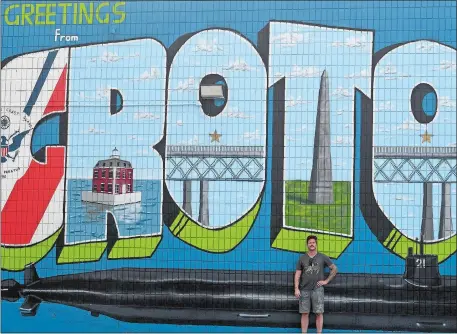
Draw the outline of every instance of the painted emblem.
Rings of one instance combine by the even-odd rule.
[[[7,162],[9,157],[14,162],[16,158],[19,153],[18,149],[20,148],[21,143],[23,139],[27,134],[31,130],[27,130],[20,133],[17,129],[12,135],[7,138],[6,136],[1,136],[1,163]],[[2,119],[2,128],[3,126],[3,117]],[[13,153],[14,151],[14,155],[12,155]]]

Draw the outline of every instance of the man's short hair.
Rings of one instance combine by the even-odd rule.
[[[307,238],[307,243],[308,245],[309,240],[314,239],[317,244],[317,236],[313,235],[309,235]]]

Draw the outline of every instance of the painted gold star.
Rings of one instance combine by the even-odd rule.
[[[431,138],[433,135],[428,133],[426,130],[425,133],[421,135],[422,139],[422,143],[426,142],[431,143]]]
[[[220,136],[221,138],[222,134],[218,134],[216,130],[215,129],[214,133],[208,135],[211,137],[211,142],[216,142],[214,141],[219,142],[220,140]]]

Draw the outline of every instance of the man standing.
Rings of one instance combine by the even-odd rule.
[[[328,284],[337,274],[337,268],[328,256],[317,252],[317,236],[309,235],[307,239],[308,252],[300,257],[297,263],[294,282],[295,290],[295,295],[299,300],[299,311],[302,315],[301,320],[302,333],[307,333],[309,318],[309,314],[311,310],[311,303],[313,312],[316,316],[316,323],[317,333],[322,333],[323,324],[324,302],[324,286]],[[327,279],[324,280],[324,265],[329,267],[331,271]]]

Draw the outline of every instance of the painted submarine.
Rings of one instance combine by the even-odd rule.
[[[20,297],[25,299],[19,309],[23,316],[35,316],[41,302],[64,304],[89,311],[93,316],[103,315],[126,322],[188,324],[282,327],[299,327],[298,301],[293,294],[293,272],[261,271],[233,271],[198,269],[125,268],[40,278],[33,264],[24,270],[24,285],[10,278],[2,281],[1,299],[15,303]],[[325,303],[325,328],[380,330],[399,330],[431,332],[457,332],[457,284],[455,276],[440,276],[434,255],[410,254],[406,260],[406,269],[404,275],[377,275],[340,273],[326,288]],[[424,268],[415,266],[418,259],[425,259],[428,265]],[[315,320],[311,315],[311,327]]]

